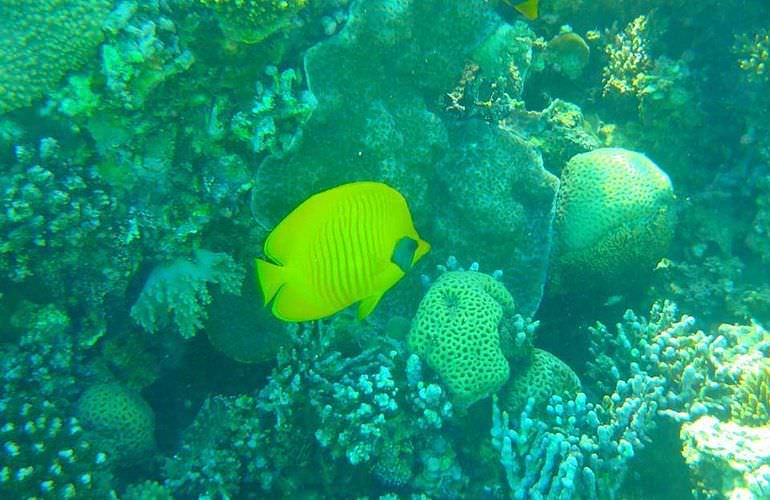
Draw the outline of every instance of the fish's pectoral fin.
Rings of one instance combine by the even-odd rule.
[[[359,320],[366,318],[373,311],[380,300],[384,294],[384,290],[383,292],[367,297],[360,301],[357,316]]]
[[[399,239],[394,246],[391,256],[391,262],[395,264],[406,274],[411,269],[413,262],[413,258],[418,247],[418,242],[414,239],[406,236]]]
[[[263,297],[265,306],[270,302],[279,290],[286,282],[285,267],[277,265],[261,259],[256,259],[256,275]]]

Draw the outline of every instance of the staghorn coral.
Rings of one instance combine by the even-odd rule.
[[[1,0],[0,5],[3,15],[0,21],[0,39],[4,40],[0,54],[0,113],[27,106],[50,90],[69,71],[83,64],[94,51],[102,38],[101,27],[110,11],[113,2],[109,0],[44,0],[32,2],[21,2],[13,0]]]
[[[228,38],[245,43],[258,43],[288,25],[293,17],[307,5],[307,0],[199,0],[201,4],[212,7],[216,13],[222,30]]]

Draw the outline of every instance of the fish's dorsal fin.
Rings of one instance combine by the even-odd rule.
[[[385,289],[383,291],[374,295],[367,297],[360,301],[357,316],[359,320],[361,320],[367,317],[373,311],[385,292]]]
[[[533,20],[537,19],[538,15],[538,0],[528,0],[514,5],[514,8],[528,19]]]
[[[406,236],[399,239],[394,246],[390,261],[395,264],[406,274],[411,269],[413,261],[414,255],[418,247],[418,242],[410,237]]]

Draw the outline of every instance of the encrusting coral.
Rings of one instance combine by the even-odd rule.
[[[216,10],[222,30],[228,38],[247,43],[257,43],[289,24],[293,16],[306,6],[308,0],[199,0],[202,4],[211,6]]]
[[[3,15],[0,21],[0,38],[3,42],[0,52],[0,113],[29,105],[48,91],[69,71],[84,63],[92,55],[102,38],[101,26],[113,4],[108,0],[52,0],[25,2],[14,0],[1,0],[0,5]]]

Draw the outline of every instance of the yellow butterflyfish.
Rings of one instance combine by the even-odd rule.
[[[514,2],[514,0],[503,0],[506,4],[514,8],[528,19],[531,20],[537,19],[538,15],[538,0],[528,0],[521,2]]]
[[[354,182],[335,187],[312,196],[299,205],[274,228],[265,241],[264,252],[268,260],[256,259],[256,272],[266,306],[272,299],[272,312],[277,318],[287,321],[310,321],[330,316],[359,301],[358,316],[361,320],[371,313],[385,292],[398,282],[430,249],[430,245],[418,235],[405,199],[400,193],[386,184],[375,182]]]

